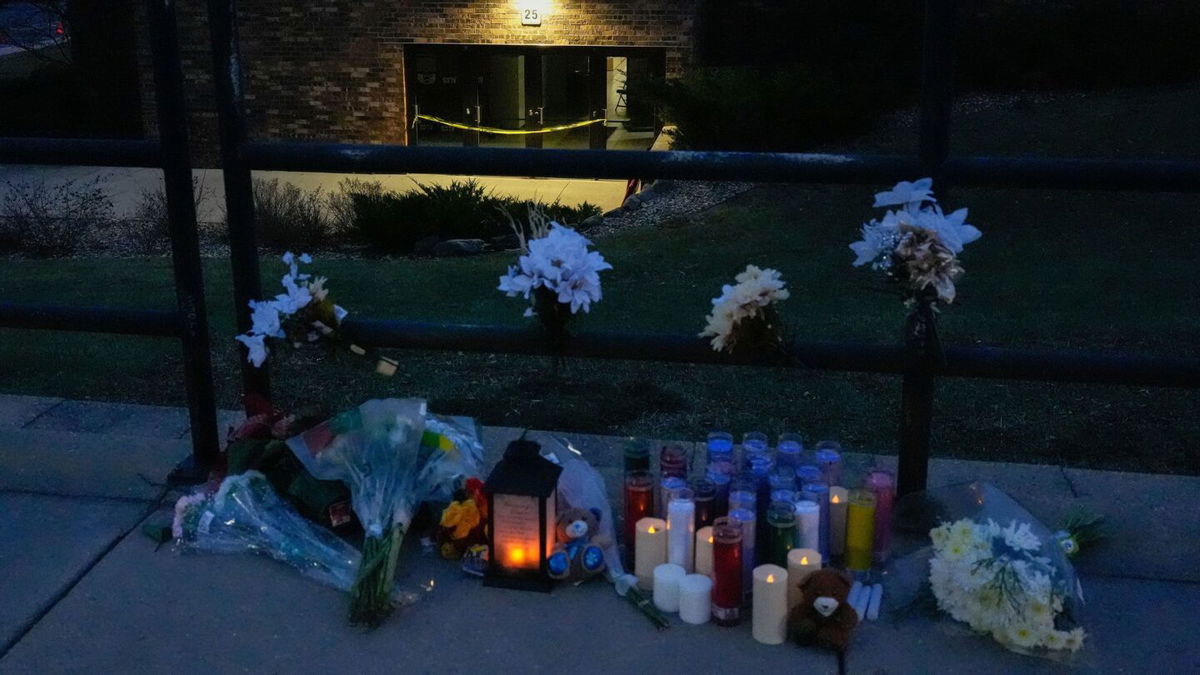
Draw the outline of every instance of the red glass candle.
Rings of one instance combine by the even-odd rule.
[[[738,625],[740,618],[740,609],[743,603],[742,564],[741,544],[742,538],[742,528],[740,524],[732,521],[727,517],[720,517],[713,524],[713,566],[712,615],[715,623],[724,626]]]
[[[653,516],[654,496],[654,489],[655,483],[651,474],[644,471],[637,471],[626,474],[624,489],[624,519],[626,559],[629,569],[634,569],[635,559],[634,553],[636,536],[636,523],[643,518]]]
[[[660,473],[663,478],[672,477],[684,478],[687,474],[687,453],[683,448],[677,445],[670,444],[665,446],[661,449],[660,456]]]

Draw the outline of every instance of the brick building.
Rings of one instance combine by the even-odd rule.
[[[250,133],[258,139],[307,139],[362,143],[622,148],[648,147],[657,127],[651,111],[630,98],[625,85],[629,77],[678,74],[692,57],[698,0],[619,0],[608,2],[569,0],[314,0],[242,0],[239,4],[239,25]],[[178,0],[180,39],[195,141],[202,163],[211,163],[216,134],[204,0]],[[481,133],[449,126],[445,122],[513,131],[592,123],[552,133],[533,135]],[[145,77],[142,87],[146,129],[154,130],[152,83]],[[148,63],[147,47],[140,45],[141,58]]]

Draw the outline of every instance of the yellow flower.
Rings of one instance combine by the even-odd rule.
[[[449,504],[442,515],[440,526],[447,528],[454,528],[450,538],[457,540],[467,537],[474,528],[480,523],[481,519],[477,506],[471,498],[462,501]]]

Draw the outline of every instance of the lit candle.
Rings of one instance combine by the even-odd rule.
[[[653,599],[656,607],[662,611],[671,613],[678,612],[680,607],[680,583],[687,574],[682,567],[669,563],[656,566],[653,572]]]
[[[800,586],[809,575],[822,568],[822,557],[818,551],[808,548],[797,548],[790,551],[787,558],[788,584],[788,604],[789,610],[799,604],[802,596]]]
[[[870,491],[858,489],[850,493],[847,514],[847,528],[845,546],[846,568],[856,571],[866,571],[870,569],[873,555],[874,539],[875,497]]]
[[[695,534],[694,518],[695,506],[690,489],[683,488],[675,492],[669,504],[667,523],[668,530],[667,561],[680,566],[689,573],[693,567],[693,549]]]
[[[830,487],[829,499],[830,503],[829,519],[830,527],[829,547],[831,556],[840,556],[844,554],[848,492],[844,487]]]
[[[625,478],[624,493],[624,507],[625,539],[624,543],[630,568],[636,569],[636,555],[634,543],[637,536],[636,526],[640,519],[653,516],[653,494],[654,482],[652,476],[646,471],[636,471],[627,474]]]
[[[718,625],[729,626],[737,625],[740,620],[740,609],[743,603],[742,560],[741,552],[743,531],[742,525],[728,517],[720,517],[713,524],[713,569],[712,612],[714,620]]]
[[[741,552],[742,572],[742,588],[744,596],[748,599],[752,589],[752,575],[756,558],[756,513],[750,510],[738,509],[730,512],[729,516],[730,520],[738,524],[742,529]]]
[[[713,550],[714,542],[712,525],[700,528],[696,533],[695,546],[695,572],[698,574],[711,576],[713,572]]]
[[[635,573],[638,578],[639,588],[649,591],[653,588],[653,572],[656,567],[666,561],[666,522],[661,519],[646,517],[636,522],[635,549]]]
[[[798,540],[796,544],[800,547],[820,550],[820,512],[819,505],[809,500],[802,500],[795,503],[794,509],[797,519]]]
[[[753,580],[752,634],[756,641],[765,644],[782,644],[785,638],[788,609],[787,600],[788,575],[786,569],[772,564],[765,564],[754,569]]]
[[[895,494],[895,481],[892,473],[881,469],[871,470],[863,481],[864,488],[871,491],[876,498],[874,533],[874,560],[878,563],[886,562],[890,549],[892,522],[892,513]]]
[[[696,625],[707,623],[711,614],[711,591],[713,583],[710,577],[700,574],[691,574],[685,576],[679,583],[679,610],[680,618],[686,623]]]

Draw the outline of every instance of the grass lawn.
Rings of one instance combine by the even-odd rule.
[[[941,328],[948,343],[1095,349],[1200,356],[1200,237],[1196,233],[1200,196],[961,189],[941,198],[947,207],[967,206],[985,236],[966,250],[958,302],[942,316]],[[548,360],[498,355],[403,352],[398,376],[378,379],[359,361],[320,362],[298,353],[277,365],[274,390],[279,403],[322,402],[338,408],[371,396],[426,396],[439,412],[475,415],[485,423],[621,434],[699,438],[709,429],[803,431],[811,440],[834,436],[850,447],[891,451],[898,423],[899,378],[869,375],[585,360],[567,361],[559,381],[548,382]],[[904,310],[863,270],[849,267],[858,223],[871,216],[871,186],[764,186],[698,216],[673,221],[670,227],[621,231],[597,243],[615,269],[604,276],[605,299],[579,321],[579,328],[699,332],[711,299],[747,262],[780,268],[794,293],[782,310],[793,332],[807,339],[898,340]],[[965,380],[942,380],[937,391],[933,452],[948,456],[1199,474],[1200,391]],[[170,340],[0,330],[0,391],[171,404],[183,402],[178,344]],[[317,259],[339,302],[357,314],[469,323],[522,325],[522,303],[494,291],[510,255],[453,260]],[[1085,141],[1115,127],[1168,129],[1169,135],[1133,134],[1146,143],[1143,155],[1194,154],[1198,140],[1177,128],[1179,98],[1200,99],[1195,88],[1154,93],[1164,105],[1122,106],[1123,94],[1060,101],[1013,116],[1000,110],[968,116],[957,140],[969,148],[1001,149],[993,136],[1016,138],[1028,130],[1030,150],[1045,154],[1086,153]],[[169,261],[150,258],[51,261],[0,259],[0,297],[16,301],[172,307]],[[210,259],[205,266],[220,404],[236,407],[239,386],[228,260]],[[266,257],[264,287],[274,292],[283,265]],[[862,150],[886,146],[866,138]]]

